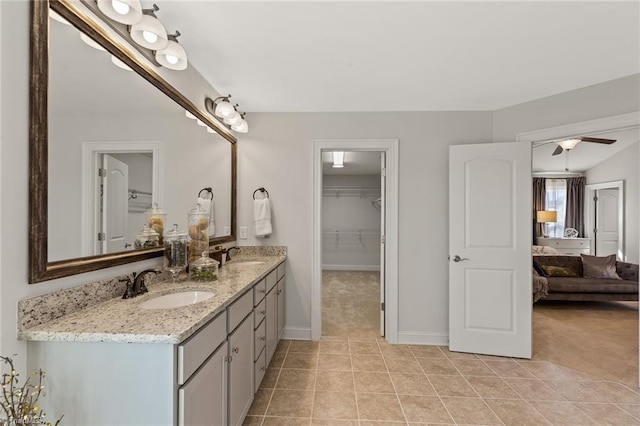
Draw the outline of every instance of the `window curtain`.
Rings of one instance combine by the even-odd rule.
[[[545,210],[546,203],[545,184],[545,178],[533,177],[533,216],[534,230],[533,241],[536,242],[537,241],[537,237],[543,235],[543,223],[536,223],[536,212],[541,210]]]
[[[567,194],[566,203],[565,224],[565,228],[575,228],[579,233],[579,237],[584,237],[584,211],[585,193],[586,177],[574,177],[572,178],[567,178]]]

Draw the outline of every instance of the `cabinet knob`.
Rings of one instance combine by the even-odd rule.
[[[262,336],[261,335],[260,340],[264,342],[266,340],[266,336]]]
[[[266,314],[266,310],[262,310],[261,312],[260,310],[260,315],[265,316]]]
[[[239,352],[239,346],[238,348],[237,346],[233,348],[232,351],[233,353],[238,354]]]
[[[277,296],[278,295],[282,294],[282,290],[278,290],[277,292]]]
[[[265,294],[266,292],[266,290],[265,289],[261,289],[257,291],[260,293]]]
[[[259,369],[263,372],[267,371],[265,370],[267,369],[263,366]]]

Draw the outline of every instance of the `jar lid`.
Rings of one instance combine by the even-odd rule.
[[[157,203],[153,203],[147,210],[147,214],[150,215],[162,215],[166,214],[166,212],[160,208],[158,207]]]
[[[151,228],[145,223],[141,231],[137,236],[138,237],[156,238],[156,240],[159,236],[159,235],[156,231]]]
[[[181,237],[185,238],[187,236],[186,232],[183,232],[179,230],[179,228],[178,224],[173,224],[173,228],[169,231],[164,234],[166,240],[167,239],[178,239]]]
[[[209,212],[204,209],[198,202],[195,207],[191,210],[190,210],[188,214],[191,216],[199,216],[204,215],[208,216],[209,214]]]
[[[207,250],[203,251],[201,257],[197,259],[193,262],[191,264],[192,267],[199,268],[213,268],[218,266],[219,262],[209,257],[208,253],[209,254]]]

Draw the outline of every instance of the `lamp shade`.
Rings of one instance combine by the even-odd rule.
[[[98,9],[109,18],[117,22],[128,25],[134,25],[141,21],[143,16],[142,8],[140,0],[97,0]]]
[[[130,35],[134,42],[141,46],[151,50],[161,50],[168,46],[168,35],[163,25],[155,16],[148,14],[144,14],[141,21],[131,26]]]
[[[239,133],[247,133],[248,131],[248,125],[247,121],[243,118],[241,118],[239,122],[234,125],[231,126],[231,129]]]
[[[235,108],[233,106],[228,100],[229,99],[224,99],[216,105],[214,114],[219,117],[224,119],[229,117],[235,112]]]
[[[180,71],[186,69],[188,64],[186,52],[182,46],[171,38],[164,49],[157,51],[155,57],[160,65],[173,70]]]
[[[557,212],[555,211],[549,211],[546,210],[542,211],[537,211],[536,218],[537,222],[540,223],[552,223],[557,222]]]

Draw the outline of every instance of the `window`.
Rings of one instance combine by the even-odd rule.
[[[567,184],[566,179],[545,179],[545,210],[557,211],[557,222],[546,224],[549,237],[554,238],[562,238],[564,234],[565,224],[566,199],[567,191]]]

